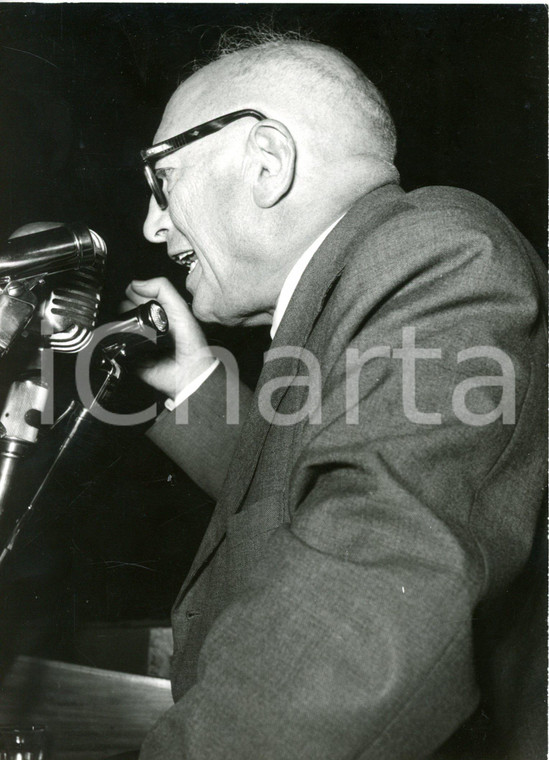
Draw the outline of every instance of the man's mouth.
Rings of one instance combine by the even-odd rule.
[[[197,261],[197,257],[193,249],[190,249],[171,256],[172,260],[178,265],[185,266],[188,270],[188,274],[190,274],[196,265]]]

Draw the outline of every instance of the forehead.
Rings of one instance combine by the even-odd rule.
[[[213,78],[208,66],[193,75],[179,86],[168,102],[154,139],[155,143],[172,137],[220,115],[225,112],[225,104],[219,87],[218,78]]]

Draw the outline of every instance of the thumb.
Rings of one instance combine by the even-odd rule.
[[[176,355],[188,357],[196,352],[200,352],[208,345],[201,328],[196,320],[187,304],[172,283],[165,276],[144,281],[136,280],[132,281],[126,291],[127,299],[137,305],[151,299],[157,300],[165,310],[168,316],[170,327],[170,333],[175,341]]]
[[[132,303],[139,304],[152,299],[158,300],[167,311],[176,311],[187,308],[184,300],[170,281],[163,277],[160,277],[147,280],[133,280],[126,289],[126,296]]]
[[[158,298],[161,294],[170,290],[171,289],[175,291],[175,289],[171,283],[164,277],[158,277],[146,280],[139,280],[135,279],[131,281],[128,287],[130,289],[135,293],[144,297],[153,298]]]

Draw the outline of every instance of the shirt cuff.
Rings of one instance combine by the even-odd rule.
[[[220,363],[219,359],[215,359],[211,365],[203,372],[178,392],[174,400],[168,398],[165,402],[165,407],[170,411],[172,411],[190,396],[204,383],[217,367]]]

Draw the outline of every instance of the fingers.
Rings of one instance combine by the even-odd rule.
[[[139,373],[143,380],[171,397],[179,387],[183,387],[202,373],[211,364],[213,359],[203,332],[187,304],[169,280],[163,277],[143,281],[137,280],[132,281],[126,290],[126,299],[121,308],[132,308],[153,299],[157,300],[167,312],[170,328],[170,333],[174,341],[174,352],[169,359],[162,359],[150,367],[141,367]]]
[[[171,307],[180,309],[184,301],[176,289],[168,279],[164,277],[159,277],[146,280],[133,280],[126,290],[126,297],[133,303],[138,305],[153,299],[157,300],[167,309]]]
[[[127,299],[124,303],[130,304],[128,308],[132,308],[148,302],[152,299],[159,300],[162,304],[162,298],[161,294],[163,290],[158,281],[166,278],[156,278],[143,281],[135,280],[130,283],[126,289],[125,294]]]
[[[157,300],[163,307],[167,313],[170,324],[170,332],[183,339],[194,338],[195,342],[202,333],[188,305],[171,282],[165,276],[144,281],[138,280],[132,281],[126,290],[126,295],[128,302],[135,306],[145,303],[152,299]],[[202,337],[199,342],[203,342]]]
[[[122,314],[134,308],[136,304],[128,299],[124,299],[120,304],[118,308],[118,312]]]
[[[157,300],[163,306],[167,313],[171,324],[174,320],[187,324],[196,322],[188,306],[173,284],[164,277],[160,277],[144,281],[136,280],[131,282],[126,291],[126,295],[131,304],[138,305],[153,299]]]
[[[153,278],[148,280],[132,280],[128,286],[127,292],[131,292],[142,297],[146,297],[150,300],[152,298],[157,298],[158,294],[161,289],[161,280],[165,280],[165,278]]]
[[[191,369],[196,364],[203,364],[206,358],[207,341],[201,328],[185,301],[171,282],[163,276],[144,281],[136,280],[132,281],[126,291],[127,300],[134,306],[139,305],[153,299],[157,300],[167,312],[170,328],[170,333],[175,343],[175,355],[178,363],[188,362]]]
[[[180,298],[176,289],[168,279],[164,277],[159,277],[146,280],[133,280],[128,287],[135,293],[141,296],[147,297],[149,299],[154,298],[159,300],[162,298],[170,299],[174,296]]]
[[[126,289],[125,294],[127,299],[123,301],[124,310],[138,306],[149,301],[153,297],[148,297],[140,295],[134,290],[131,283]]]

